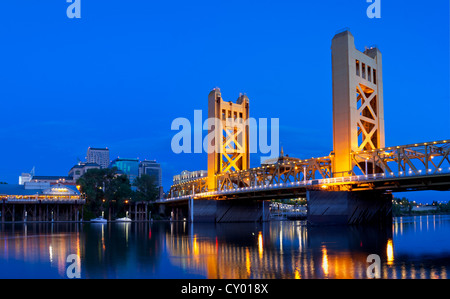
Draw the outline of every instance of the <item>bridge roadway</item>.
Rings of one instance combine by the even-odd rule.
[[[268,184],[261,186],[238,187],[216,191],[201,192],[194,195],[190,194],[156,201],[155,203],[180,203],[188,200],[193,197],[195,199],[248,199],[261,200],[291,198],[306,197],[306,190],[341,191],[358,191],[377,190],[389,192],[400,192],[409,191],[432,190],[445,191],[450,190],[450,167],[441,169],[428,173],[426,172],[417,174],[411,171],[407,172],[389,173],[379,173],[373,174],[310,180],[273,184]]]

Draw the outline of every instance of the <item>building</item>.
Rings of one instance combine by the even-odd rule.
[[[24,185],[25,182],[30,182],[32,178],[32,174],[30,173],[22,173],[19,177],[19,185]]]
[[[163,197],[162,176],[162,172],[160,164],[155,161],[157,160],[145,160],[140,162],[139,167],[139,177],[144,174],[149,175],[155,177],[157,186],[158,188],[158,198],[162,198]]]
[[[154,160],[144,160],[139,163],[139,177],[143,174],[149,175],[155,177],[158,187],[162,186],[162,172],[160,164],[158,163]]]
[[[129,178],[131,184],[133,184],[134,180],[139,176],[139,159],[121,158],[116,158],[109,164],[109,168],[111,168],[115,167]]]
[[[70,176],[33,176],[29,182],[27,183],[48,183],[51,185],[59,184],[72,185],[76,185],[76,181]]]
[[[101,167],[99,164],[95,163],[83,162],[79,162],[79,163],[73,166],[70,170],[68,174],[68,176],[72,177],[75,182],[90,169],[100,169]]]
[[[79,221],[80,217],[83,218],[83,211],[82,206],[86,201],[84,197],[75,186],[69,186],[65,184],[58,184],[52,185],[48,183],[25,182],[23,185],[7,184],[0,184],[0,189],[1,223],[8,221]]]
[[[185,170],[181,172],[181,174],[173,176],[173,183],[174,185],[187,182],[193,180],[204,177],[207,177],[208,173],[206,170],[202,170],[190,172],[190,171]]]
[[[110,163],[110,159],[109,150],[108,148],[95,148],[89,147],[87,151],[86,160],[87,163],[94,163],[98,164],[102,168],[107,168]]]
[[[34,166],[30,172],[31,173],[22,173],[19,177],[19,185],[24,185],[25,182],[30,182],[32,178],[35,174],[35,168]]]

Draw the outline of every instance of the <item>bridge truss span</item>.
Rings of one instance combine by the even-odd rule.
[[[319,189],[333,191],[380,190],[397,191],[420,190],[447,190],[450,186],[450,140],[438,141],[395,146],[351,153],[354,167],[351,173],[344,176],[340,172],[338,176],[334,175],[331,168],[333,155],[324,157],[301,160],[296,158],[282,156],[272,164],[263,164],[259,167],[215,175],[218,190],[208,190],[207,178],[200,178],[172,186],[169,200],[180,200],[191,197],[195,198],[240,196],[246,194],[252,193],[257,195],[261,192],[266,192],[264,197],[277,194],[281,196],[292,196],[305,193],[307,189]],[[295,188],[297,192],[290,192]]]
[[[450,149],[450,140],[437,141],[389,147],[366,151],[354,152],[351,155],[355,166],[353,176],[360,173],[365,175],[382,173],[388,176],[397,176],[431,174],[436,174],[450,170],[450,159],[449,155]]]

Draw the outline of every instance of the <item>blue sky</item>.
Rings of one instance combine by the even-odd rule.
[[[449,139],[450,117],[449,1],[381,1],[381,19],[369,19],[365,12],[370,3],[363,0],[339,1],[219,1],[81,0],[81,19],[69,19],[65,13],[69,4],[64,0],[26,1],[1,1],[0,6],[0,37],[2,41],[0,65],[0,124],[1,148],[0,181],[16,183],[21,172],[27,172],[35,165],[37,175],[64,175],[79,159],[84,159],[88,147],[110,147],[111,159],[118,156],[157,160],[163,165],[163,184],[168,190],[173,175],[185,170],[206,169],[206,154],[173,154],[169,143],[176,132],[170,130],[171,122],[179,116],[193,120],[194,109],[202,109],[206,118],[208,92],[215,87],[220,87],[224,98],[235,101],[241,91],[250,98],[250,115],[256,118],[280,118],[280,142],[287,154],[301,158],[328,155],[332,148],[332,118],[331,39],[340,29],[349,28],[355,38],[357,49],[375,45],[382,51],[383,64],[386,146]],[[259,157],[256,153],[251,159],[251,166],[258,166]],[[450,199],[449,193],[445,193],[444,198]]]

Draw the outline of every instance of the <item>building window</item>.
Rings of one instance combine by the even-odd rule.
[[[359,60],[356,60],[356,75],[359,76],[360,76],[360,64]]]
[[[362,65],[362,78],[366,79],[366,66],[363,62]]]
[[[368,81],[371,81],[371,76],[372,70],[370,66],[368,66]]]
[[[376,84],[377,84],[376,70],[374,68],[373,70],[373,83]]]

